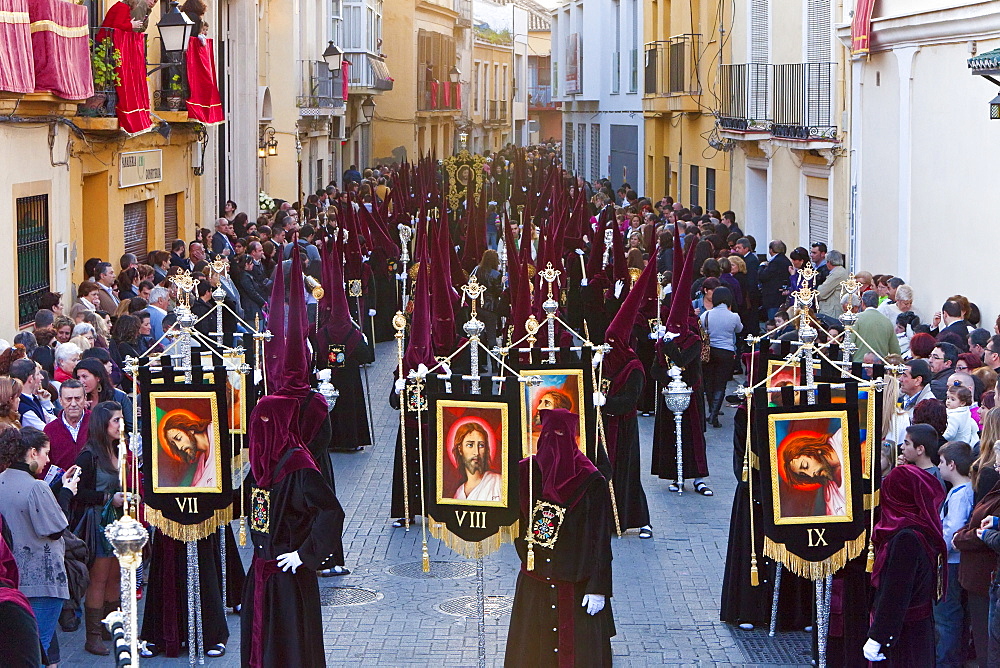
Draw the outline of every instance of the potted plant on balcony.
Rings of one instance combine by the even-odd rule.
[[[122,60],[121,50],[115,48],[110,37],[106,37],[98,42],[91,41],[91,60],[95,94],[80,106],[80,114],[86,116],[113,115],[117,97],[114,89],[121,84],[120,71]]]
[[[175,74],[170,77],[168,85],[168,90],[166,98],[167,106],[170,111],[178,111],[183,100],[182,96],[183,86],[180,74]]]

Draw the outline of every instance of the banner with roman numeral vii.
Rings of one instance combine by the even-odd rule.
[[[428,417],[432,443],[424,451],[429,462],[425,493],[432,533],[458,552],[468,556],[481,556],[496,550],[503,542],[511,542],[517,534],[519,513],[518,465],[522,452],[521,420],[518,383],[514,382],[500,395],[447,394],[430,395]]]
[[[753,490],[762,507],[764,554],[802,577],[818,580],[834,573],[863,552],[867,541],[868,515],[865,508],[863,471],[871,463],[862,451],[857,392],[849,393],[845,402],[829,400],[810,405],[797,404],[791,393],[771,394],[755,391],[751,424],[752,463],[759,466],[761,484]]]
[[[223,368],[206,373],[198,369],[190,384],[166,374],[152,374],[144,367],[139,375],[142,386],[142,454],[143,498],[146,520],[172,538],[184,541],[197,540],[217,530],[218,526],[231,520],[233,496],[232,463],[233,456],[227,406],[226,376]]]

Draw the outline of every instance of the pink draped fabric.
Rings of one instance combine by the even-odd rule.
[[[215,65],[213,40],[207,39],[204,44],[197,36],[192,36],[189,40],[186,58],[188,84],[190,93],[186,104],[188,117],[208,125],[212,125],[224,122],[224,112],[220,97]]]
[[[34,61],[35,91],[49,92],[66,100],[84,100],[94,94],[93,78],[91,68],[88,32],[88,12],[86,7],[61,0],[27,0]]]
[[[429,83],[430,87],[430,105],[432,109],[437,109],[438,107],[439,84],[435,81],[432,81]]]
[[[344,59],[341,66],[342,72],[342,99],[346,102],[348,100],[349,90],[349,79],[350,61]]]
[[[32,51],[27,0],[0,0],[0,92],[30,93],[35,91],[34,65]]]

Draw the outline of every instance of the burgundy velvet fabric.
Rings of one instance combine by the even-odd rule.
[[[656,281],[657,276],[655,260],[647,264],[632,290],[631,289],[605,333],[605,343],[611,346],[611,350],[604,356],[603,373],[608,378],[615,378],[624,366],[638,357],[631,346],[634,325],[640,309],[652,294],[655,299]]]
[[[318,471],[318,467],[311,455],[302,442],[298,430],[288,428],[299,421],[299,401],[293,397],[269,396],[260,399],[250,416],[248,431],[251,469],[258,487],[271,488],[288,474],[296,470],[309,468]],[[277,468],[288,449],[296,449],[278,472]]]
[[[539,412],[542,428],[538,441],[536,458],[542,477],[542,499],[564,506],[575,497],[578,489],[597,469],[577,445],[577,435],[579,431],[579,416],[565,409],[544,409]],[[529,500],[530,488],[529,484],[521,484],[521,507],[526,516],[530,514]],[[528,457],[520,461],[521,480],[526,483],[532,458]]]
[[[19,573],[14,556],[10,548],[4,540],[0,539],[0,603],[11,602],[21,607],[34,617],[33,611],[26,597],[19,589]],[[3,526],[3,519],[0,515],[0,530]]]
[[[871,579],[872,585],[877,588],[881,571],[886,563],[889,539],[904,528],[914,529],[931,564],[938,564],[938,558],[947,558],[947,547],[943,539],[939,511],[945,497],[944,489],[935,477],[913,465],[903,465],[895,467],[882,482],[880,508],[881,514],[872,535],[872,540],[876,553]]]

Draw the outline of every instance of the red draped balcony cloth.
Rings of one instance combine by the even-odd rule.
[[[29,13],[27,0],[0,0],[0,92],[8,92],[25,94],[35,91],[34,67],[31,42]]]
[[[27,0],[34,62],[35,90],[49,93],[68,100],[84,100],[94,95],[88,35],[88,12],[86,7],[62,0]]]
[[[207,39],[204,43],[196,36],[192,36],[189,40],[188,48],[186,52],[186,61],[189,95],[186,105],[188,117],[208,125],[218,124],[224,122],[224,112],[220,97],[215,64],[213,40]]]

